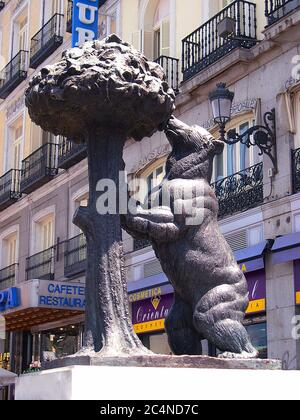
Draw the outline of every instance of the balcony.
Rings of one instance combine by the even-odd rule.
[[[81,274],[85,272],[86,268],[87,248],[85,235],[81,234],[71,239],[66,242],[65,257],[65,262],[64,273],[67,278],[72,277]]]
[[[262,204],[264,200],[263,187],[263,164],[260,163],[245,170],[223,179],[213,184],[212,185],[219,202],[219,218],[221,219],[239,212],[243,212]]]
[[[65,138],[62,138],[59,144],[58,149],[58,167],[61,169],[68,169],[87,157],[87,150],[85,144],[77,144]]]
[[[300,192],[300,149],[297,149],[292,151],[292,166],[293,186],[293,192],[294,194]]]
[[[63,27],[64,15],[59,14],[55,14],[42,28],[31,40],[30,57],[30,67],[35,69],[48,57],[63,43]]]
[[[179,93],[179,60],[171,57],[164,56],[160,56],[157,60],[154,60],[164,69],[169,86],[173,89],[175,93]]]
[[[21,181],[20,187],[21,193],[25,193],[28,194],[40,187],[51,180],[58,173],[57,162],[57,151],[58,145],[51,143],[47,143],[33,153],[22,162]]]
[[[12,169],[0,178],[0,211],[4,210],[20,198],[21,198],[20,185],[20,177],[21,171]]]
[[[29,280],[35,279],[48,280],[54,280],[54,267],[55,251],[55,247],[52,247],[46,250],[27,258],[26,263],[26,279]]]
[[[73,0],[68,0],[67,15],[66,31],[69,33],[72,33],[72,27],[73,9]],[[99,0],[99,8],[103,6],[106,2],[108,0]]]
[[[0,79],[0,98],[5,99],[9,96],[18,85],[27,78],[27,63],[28,51],[21,50],[7,65],[1,72]]]
[[[267,18],[268,22],[268,26],[270,26],[271,25],[295,10],[296,9],[300,7],[300,0],[265,0],[265,14]]]
[[[134,239],[134,252],[137,251],[144,249],[148,247],[152,246],[150,240],[144,239]]]
[[[0,290],[5,290],[9,288],[13,287],[16,285],[16,281],[18,266],[18,264],[14,264],[1,270],[0,271]]]
[[[183,54],[182,58],[183,68],[182,68],[184,82],[217,61],[224,57],[236,48],[242,48],[249,49],[257,43],[257,30],[256,5],[250,2],[241,0],[236,0],[226,7],[211,19],[188,36],[183,41]],[[224,37],[225,32],[221,38],[220,25],[227,22],[233,24],[234,32]]]

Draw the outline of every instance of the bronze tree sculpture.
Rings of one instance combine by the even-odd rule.
[[[26,92],[26,103],[31,119],[44,130],[73,139],[76,142],[85,142],[87,147],[89,174],[89,203],[87,208],[80,208],[74,216],[74,223],[82,229],[87,239],[86,310],[85,354],[89,354],[94,350],[102,355],[116,356],[124,354],[144,354],[148,352],[133,331],[129,314],[121,231],[120,214],[99,214],[96,207],[101,193],[97,191],[98,180],[111,179],[118,190],[120,186],[119,174],[125,167],[122,156],[124,144],[129,137],[138,141],[153,134],[159,129],[163,129],[174,109],[174,93],[167,84],[162,67],[149,61],[140,53],[119,39],[115,34],[102,41],[87,42],[83,47],[67,50],[58,64],[43,68],[32,80]]]

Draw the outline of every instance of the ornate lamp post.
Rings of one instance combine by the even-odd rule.
[[[233,145],[240,142],[248,147],[257,146],[260,150],[260,155],[266,154],[271,159],[275,174],[278,170],[277,163],[276,140],[276,121],[275,108],[264,114],[264,125],[256,125],[248,129],[247,131],[240,135],[236,131],[235,129],[229,130],[226,138],[226,125],[231,119],[231,110],[234,97],[234,93],[228,90],[225,83],[219,83],[214,91],[210,93],[209,98],[210,99],[215,123],[219,125],[220,131],[220,139],[225,143],[229,145]]]

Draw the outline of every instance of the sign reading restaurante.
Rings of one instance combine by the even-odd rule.
[[[82,46],[85,42],[90,41],[98,38],[98,12],[99,0],[81,0],[79,1],[73,1],[73,11],[72,34],[72,47]]]

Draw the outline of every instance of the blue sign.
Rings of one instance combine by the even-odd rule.
[[[44,290],[44,285],[42,284],[39,291],[39,307],[51,307],[59,309],[63,309],[78,310],[85,311],[85,286],[74,284],[49,283],[46,290]]]
[[[20,306],[19,291],[17,288],[10,288],[10,289],[2,291],[0,291],[0,312],[3,312],[10,309]]]
[[[86,41],[91,41],[98,38],[98,34],[99,0],[73,0],[73,11],[72,34],[72,47],[82,46]]]

